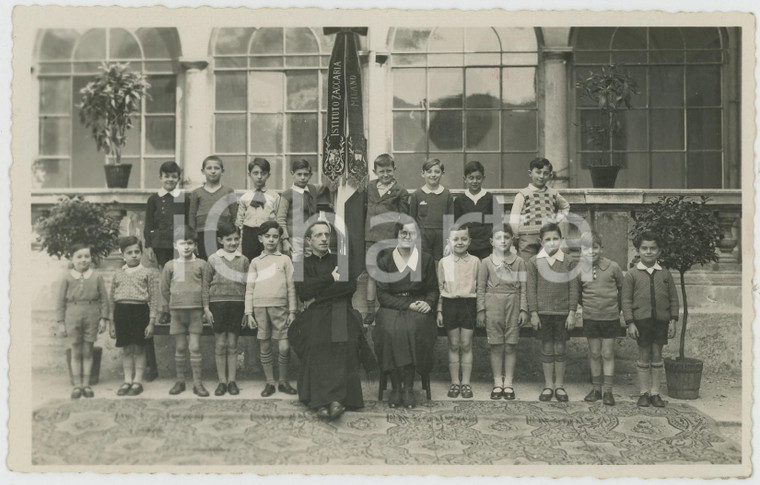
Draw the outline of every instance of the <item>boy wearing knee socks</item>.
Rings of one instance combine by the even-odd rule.
[[[200,340],[203,330],[203,318],[209,326],[214,320],[209,305],[209,291],[212,270],[209,263],[195,256],[196,242],[196,233],[188,226],[179,226],[174,232],[174,245],[179,257],[166,263],[163,270],[160,284],[163,314],[170,313],[170,333],[175,341],[175,362],[177,381],[169,392],[172,396],[185,391],[185,363],[189,349],[193,381],[193,393],[200,397],[210,396],[202,383],[202,358],[200,346]]]
[[[276,221],[266,221],[260,227],[259,240],[263,247],[263,252],[250,263],[245,296],[245,313],[249,328],[258,328],[257,336],[260,347],[260,358],[266,379],[266,385],[260,396],[267,397],[275,393],[274,362],[272,354],[272,340],[277,340],[279,379],[277,390],[292,395],[298,392],[288,382],[288,373],[290,350],[287,334],[288,328],[295,319],[296,309],[296,296],[293,275],[293,265],[290,259],[277,250],[283,230]]]
[[[679,314],[679,304],[674,280],[670,272],[659,265],[657,261],[661,251],[659,237],[651,232],[644,232],[633,242],[640,256],[640,262],[627,273],[623,281],[622,298],[623,315],[628,326],[628,336],[637,340],[638,350],[637,373],[639,377],[640,393],[637,405],[643,407],[649,406],[664,407],[665,403],[660,396],[660,386],[663,363],[662,358],[662,347],[666,344],[668,339],[675,337],[675,327]]]
[[[602,256],[602,236],[594,231],[581,235],[582,258],[581,263],[582,270],[578,276],[579,300],[582,307],[583,325],[584,333],[588,340],[589,352],[589,361],[592,383],[592,389],[584,399],[588,402],[595,402],[601,399],[605,405],[615,405],[612,391],[615,365],[614,344],[620,330],[620,297],[623,281],[623,275],[617,263]]]
[[[578,299],[577,280],[570,274],[570,262],[560,248],[562,235],[559,225],[552,223],[542,226],[539,234],[542,246],[541,251],[530,259],[527,265],[527,299],[531,320],[531,324],[542,342],[542,354],[541,358],[545,379],[545,387],[539,397],[539,401],[549,401],[554,395],[561,403],[569,400],[564,384],[566,343],[569,338],[568,331],[575,327],[575,315]]]

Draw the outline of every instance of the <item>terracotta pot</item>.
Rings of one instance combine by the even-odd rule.
[[[130,164],[106,164],[104,166],[107,185],[108,188],[127,188],[128,186],[132,165]]]

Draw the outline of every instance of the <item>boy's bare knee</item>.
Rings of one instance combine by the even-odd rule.
[[[602,360],[609,361],[614,359],[614,351],[605,349],[603,349],[601,353]]]

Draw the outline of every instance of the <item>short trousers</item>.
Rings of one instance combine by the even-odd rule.
[[[610,339],[620,337],[621,333],[620,321],[618,319],[612,320],[601,320],[585,319],[584,317],[583,322],[584,335],[588,338],[595,338]]]
[[[257,337],[260,340],[276,339],[278,340],[287,339],[287,332],[288,328],[287,321],[289,312],[287,307],[254,307],[254,312],[253,314],[258,326]]]
[[[517,245],[518,255],[527,263],[531,257],[537,255],[541,248],[541,243],[539,233],[530,233],[528,234],[519,234],[517,237]]]
[[[507,344],[518,344],[520,336],[519,315],[519,292],[509,294],[505,293],[495,293],[486,293],[485,304],[486,326],[486,332],[488,344],[494,345]]]
[[[442,310],[444,327],[447,332],[459,328],[473,330],[475,325],[477,315],[476,306],[476,298],[448,298],[442,297]]]
[[[535,336],[543,342],[548,342],[552,341],[557,342],[569,341],[569,334],[566,327],[567,315],[539,315],[541,325]]]
[[[647,347],[655,343],[659,345],[666,345],[668,340],[667,335],[669,322],[657,321],[650,319],[643,320],[638,320],[634,322],[638,330],[639,334],[637,341],[638,347]]]
[[[150,317],[150,308],[148,303],[128,303],[116,302],[114,306],[113,317],[116,334],[116,347],[124,347],[130,345],[134,345],[143,346],[147,343],[145,337],[145,330],[149,323]]]
[[[220,302],[211,302],[209,305],[214,320],[213,325],[213,330],[215,334],[224,333],[232,333],[239,336],[241,330],[245,305],[243,301],[222,301]]]
[[[99,303],[83,303],[67,302],[64,323],[68,337],[73,343],[80,343],[85,342],[94,343],[97,338],[99,327],[99,321],[101,316]]]
[[[170,322],[170,335],[191,334],[202,334],[203,330],[203,324],[202,320],[203,316],[203,310],[199,308],[193,308],[189,309],[178,309],[170,310],[171,321]]]

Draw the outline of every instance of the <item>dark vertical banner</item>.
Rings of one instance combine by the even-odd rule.
[[[355,280],[365,270],[364,231],[365,216],[364,203],[368,172],[366,157],[366,140],[364,136],[361,68],[358,53],[358,35],[366,35],[368,28],[324,28],[325,35],[336,34],[336,39],[330,61],[327,79],[327,127],[324,142],[322,171],[329,183],[333,204],[339,226],[345,237],[339,239],[338,248],[339,255],[348,255],[348,280]]]

